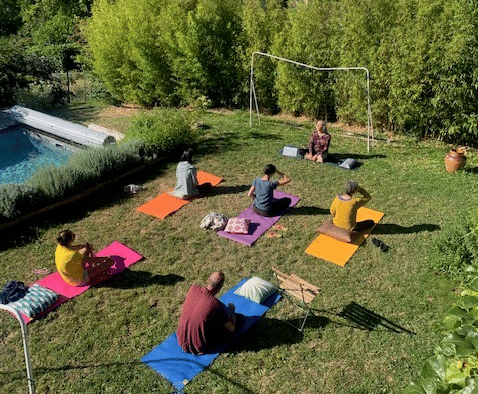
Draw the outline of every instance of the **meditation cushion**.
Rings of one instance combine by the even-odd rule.
[[[37,284],[33,284],[33,285],[29,287],[27,292],[25,296],[18,300],[7,305],[21,312],[29,317],[32,317],[42,312],[49,307],[55,303],[58,298],[58,294],[53,291],[41,286]]]
[[[321,225],[317,230],[320,233],[328,236],[342,242],[350,243],[354,241],[360,233],[350,230],[346,230],[336,226],[330,221],[327,221]]]
[[[343,161],[343,162],[339,164],[339,168],[340,167],[347,169],[352,169],[357,165],[357,161],[355,159],[351,158],[348,158]]]
[[[236,218],[231,218],[229,219],[225,228],[224,231],[229,233],[240,234],[248,234],[249,231],[250,219],[239,218],[235,217]]]
[[[259,304],[266,300],[267,298],[278,290],[276,286],[260,278],[255,276],[246,281],[245,283],[234,292],[234,294],[242,296],[250,300]]]

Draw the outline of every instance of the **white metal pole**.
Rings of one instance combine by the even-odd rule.
[[[34,394],[34,384],[31,363],[30,359],[28,339],[27,332],[27,328],[25,323],[22,317],[19,312],[15,309],[4,304],[0,304],[0,310],[4,310],[9,312],[17,319],[20,324],[21,328],[23,344],[25,357],[27,376],[29,389],[29,393]]]
[[[368,69],[364,67],[316,67],[299,62],[273,55],[265,53],[258,51],[252,52],[251,61],[251,76],[250,99],[250,127],[252,127],[252,91],[254,90],[253,83],[253,67],[254,55],[259,55],[269,57],[278,60],[283,61],[301,66],[307,68],[319,71],[339,71],[362,70],[366,72],[367,94],[367,151],[369,154],[370,148],[370,135],[372,132],[372,138],[373,140],[372,117],[371,113],[370,94],[370,74]],[[258,117],[259,119],[259,112],[257,104],[257,97],[255,97]]]

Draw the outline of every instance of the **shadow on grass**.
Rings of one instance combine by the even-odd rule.
[[[330,153],[328,157],[328,161],[336,162],[340,160],[345,160],[343,159],[351,158],[357,160],[363,160],[379,158],[385,158],[388,156],[381,154],[365,154],[343,153]]]
[[[478,172],[478,167],[468,167],[464,169],[465,174],[466,173],[477,174]]]
[[[89,121],[96,118],[97,114],[102,110],[94,106],[86,105],[82,105],[76,107],[53,111],[48,114],[66,120],[77,123],[81,123]]]
[[[408,227],[402,226],[395,224],[384,224],[378,223],[373,231],[374,234],[404,234],[417,233],[421,232],[426,231],[430,232],[440,230],[441,226],[434,224],[421,224],[413,225]]]
[[[297,207],[295,206],[286,213],[286,215],[297,215],[312,216],[319,215],[330,214],[330,210],[318,207],[312,206],[301,206]]]
[[[150,286],[154,284],[165,286],[173,285],[186,279],[184,277],[171,273],[164,275],[154,275],[147,271],[133,271],[126,269],[113,280],[108,280],[97,285],[94,287],[104,287],[120,289],[126,289]]]
[[[147,365],[139,360],[134,360],[132,361],[88,364],[84,365],[68,365],[53,367],[47,367],[33,368],[33,375],[34,379],[40,376],[48,374],[52,372],[63,372],[65,371],[91,369],[89,370],[109,368],[122,367],[130,369],[133,367],[144,367]],[[254,391],[253,391],[241,384],[229,378],[210,366],[209,365],[204,372],[210,373],[238,388],[243,392],[249,394],[254,394]],[[9,381],[16,380],[26,380],[25,371],[23,370],[17,370],[15,371],[0,371],[0,375],[8,376]],[[172,394],[179,393],[172,387],[171,392]]]
[[[250,186],[251,185],[242,185],[224,186],[218,185],[213,188],[209,194],[212,195],[216,195],[235,194],[239,194],[244,193],[249,190]]]
[[[328,313],[344,319],[349,323],[344,323],[340,321],[336,321],[330,320],[331,323],[348,326],[350,327],[368,331],[380,331],[390,331],[398,334],[401,333],[407,333],[410,335],[415,335],[415,333],[407,329],[368,309],[353,301],[339,310],[338,312],[336,308],[332,308],[327,310],[318,310],[314,309],[315,312]]]
[[[239,353],[245,351],[251,351],[256,352],[264,349],[268,349],[284,345],[289,345],[299,343],[302,339],[302,335],[296,327],[300,326],[302,322],[303,318],[285,319],[277,319],[264,317],[251,330],[251,331],[232,344],[226,351],[228,353]],[[326,317],[321,316],[309,315],[305,327],[308,329],[323,329],[329,324],[330,320]]]

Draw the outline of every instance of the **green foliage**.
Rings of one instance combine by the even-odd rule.
[[[444,230],[434,241],[432,246],[431,261],[432,268],[437,271],[463,275],[469,267],[473,266],[478,268],[478,210],[472,214],[460,217],[449,227]]]
[[[336,62],[333,51],[331,51],[332,27],[332,17],[336,2],[331,0],[318,2],[302,3],[288,11],[288,20],[286,25],[280,33],[276,35],[273,47],[273,53],[282,57],[320,68],[333,66]],[[334,118],[335,106],[335,101],[331,83],[334,79],[327,72],[317,71],[286,63],[280,62],[277,68],[277,74],[275,85],[278,92],[278,103],[281,108],[297,114],[304,114],[326,118]]]
[[[282,0],[249,0],[244,2],[242,19],[243,33],[245,35],[246,45],[245,56],[243,60],[245,74],[250,75],[251,59],[252,53],[256,51],[264,53],[271,53],[275,35],[282,31],[287,17],[286,9],[282,8]],[[254,61],[254,81],[256,94],[259,101],[258,105],[264,110],[274,111],[278,110],[277,93],[274,86],[277,61],[267,57],[261,56],[255,56]]]
[[[35,54],[31,54],[25,53],[25,46],[17,42],[13,36],[9,38],[0,38],[0,106],[6,106],[14,103],[16,92],[20,89],[25,89],[37,85],[42,85],[57,86],[58,84],[53,75],[55,67],[51,59]]]
[[[159,153],[165,153],[172,152],[182,147],[194,144],[196,137],[196,131],[193,130],[192,125],[194,121],[193,117],[193,113],[189,113],[172,109],[166,110],[155,109],[154,111],[140,113],[133,118],[127,132],[126,140],[139,140],[144,141],[147,149]]]
[[[18,0],[2,0],[0,11],[0,36],[4,36],[16,33],[19,28],[21,24],[20,5]]]
[[[189,103],[198,97],[204,95],[212,101],[213,106],[225,106],[229,107],[243,103],[245,98],[241,98],[241,81],[245,80],[247,74],[243,73],[240,57],[243,47],[243,39],[240,15],[240,2],[232,0],[217,1],[209,0],[198,0],[196,8],[181,16],[187,21],[182,24],[182,29],[177,32],[173,45],[175,54],[172,67],[178,83],[178,90],[183,102]]]
[[[160,28],[162,17],[160,13],[165,2],[161,0],[131,2],[126,0],[111,2],[107,0],[100,0],[93,5],[93,17],[85,32],[88,41],[93,69],[96,75],[105,85],[115,98],[134,102],[148,106],[157,104],[162,105],[168,105],[176,103],[173,94],[174,81],[170,78],[172,74]]]
[[[478,271],[474,270],[470,275],[468,288],[463,291],[460,298],[447,313],[440,327],[446,334],[440,344],[435,347],[435,355],[428,359],[420,373],[420,378],[411,382],[404,390],[403,394],[456,394],[475,393],[478,389]]]
[[[45,200],[43,193],[38,189],[29,185],[4,184],[0,186],[0,222],[10,220],[24,213],[29,212],[42,204]]]

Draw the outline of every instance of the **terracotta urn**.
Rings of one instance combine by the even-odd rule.
[[[445,166],[447,171],[451,173],[456,171],[464,167],[465,163],[466,163],[465,150],[460,148],[456,148],[458,149],[451,149],[449,153],[445,156]]]

